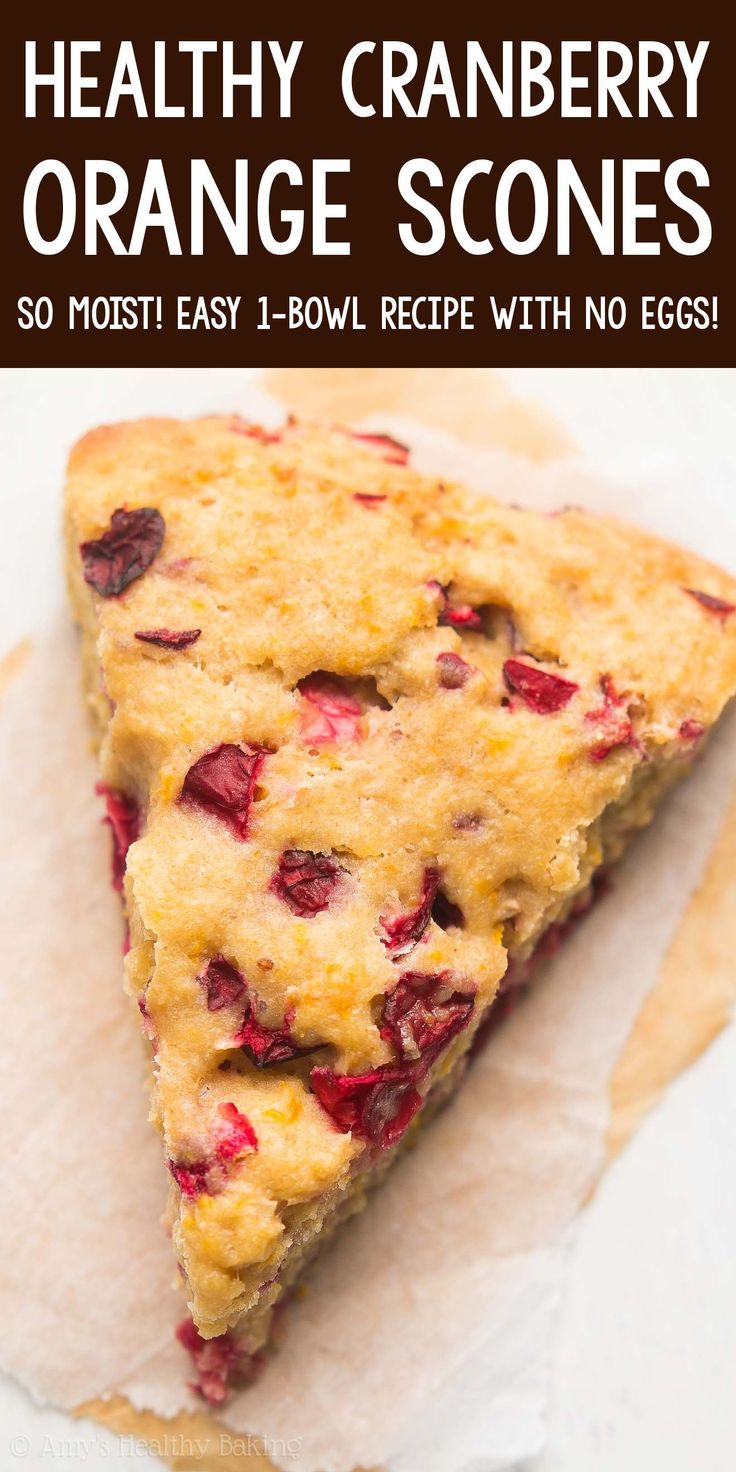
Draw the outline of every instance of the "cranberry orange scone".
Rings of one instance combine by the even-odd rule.
[[[448,1092],[508,970],[516,976],[545,935],[557,934],[586,904],[596,874],[650,818],[658,796],[685,771],[736,685],[736,585],[715,568],[648,535],[572,508],[551,516],[516,509],[413,472],[402,447],[387,439],[289,424],[281,434],[215,417],[189,423],[154,420],[99,429],[82,440],[71,456],[67,497],[68,550],[73,603],[83,631],[90,705],[98,721],[116,883],[123,889],[130,933],[125,976],[153,1046],[153,1107],[171,1175],[173,1237],[195,1324],[184,1336],[200,1368],[200,1388],[217,1400],[241,1349],[263,1343],[274,1303],[317,1243],[357,1204],[431,1101]]]

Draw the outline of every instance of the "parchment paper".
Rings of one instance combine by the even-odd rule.
[[[615,887],[474,1066],[459,1096],[310,1274],[306,1293],[287,1311],[282,1347],[257,1385],[235,1398],[222,1417],[232,1427],[261,1437],[278,1465],[331,1472],[386,1463],[395,1472],[487,1472],[533,1453],[541,1446],[549,1339],[571,1227],[606,1158],[610,1083],[636,1020],[661,986],[694,891],[704,875],[736,777],[736,722],[728,719],[693,778],[672,798],[619,871]],[[4,1071],[0,1096],[4,1126],[0,1157],[6,1199],[0,1221],[0,1303],[3,1363],[39,1398],[70,1408],[107,1394],[167,1417],[197,1402],[182,1395],[182,1361],[170,1331],[182,1311],[168,1244],[157,1224],[165,1191],[158,1142],[146,1122],[143,1053],[120,984],[120,917],[108,884],[107,834],[101,831],[72,635],[63,617],[39,638],[9,684],[0,713],[0,778],[3,794]],[[540,467],[498,452],[462,451],[451,440],[413,433],[434,466],[485,483],[513,499],[547,506],[573,499],[599,506],[621,501],[616,490],[561,462]],[[692,995],[708,995],[703,951],[689,958]],[[650,523],[687,514],[667,503],[648,509]]]

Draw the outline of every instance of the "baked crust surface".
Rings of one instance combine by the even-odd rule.
[[[648,822],[658,796],[688,766],[736,685],[736,583],[697,557],[629,527],[573,508],[542,516],[415,473],[390,442],[293,424],[275,439],[233,419],[214,417],[191,422],[152,420],[97,429],[71,452],[67,491],[69,575],[76,615],[83,628],[90,704],[98,724],[103,783],[137,809],[123,880],[131,940],[125,979],[154,1044],[153,1114],[172,1168],[171,1211],[174,1241],[197,1327],[208,1338],[236,1324],[258,1342],[267,1310],[301,1258],[394,1150],[378,1150],[407,1091],[382,1096],[382,1116],[350,1129],[339,1103],[330,1109],[312,1071],[340,1078],[405,1067],[421,1100],[454,1072],[505,975],[508,956],[522,961],[545,930],[570,914],[599,866],[615,859],[631,833]],[[115,511],[155,508],[165,524],[161,549],[122,592],[103,596],[85,577],[80,545],[103,540]],[[223,747],[262,754],[241,816],[204,802],[191,768]],[[273,1062],[242,1043],[244,1010],[292,1053]],[[394,1018],[398,985],[420,999],[428,1045],[414,1016]],[[211,962],[227,962],[225,994],[207,986]],[[151,633],[195,633],[187,643],[151,641]],[[444,1046],[432,1048],[454,1007]]]

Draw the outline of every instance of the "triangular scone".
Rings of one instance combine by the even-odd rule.
[[[550,516],[521,510],[413,472],[402,447],[387,439],[292,425],[274,435],[234,419],[212,417],[189,423],[154,420],[99,429],[82,440],[71,456],[67,498],[69,564],[75,611],[84,631],[90,701],[100,725],[102,775],[130,928],[126,981],[154,1047],[153,1106],[172,1177],[173,1236],[195,1323],[189,1346],[204,1364],[203,1389],[217,1399],[235,1355],[231,1333],[208,1361],[204,1341],[232,1329],[252,1349],[265,1338],[270,1308],[316,1244],[355,1205],[430,1097],[447,1092],[513,958],[515,976],[544,933],[585,908],[594,876],[650,818],[658,795],[687,768],[736,685],[736,584],[712,566],[648,535],[570,507]]]

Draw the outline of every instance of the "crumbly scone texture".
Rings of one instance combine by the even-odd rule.
[[[152,420],[101,428],[84,437],[71,454],[67,494],[68,558],[75,612],[83,629],[90,701],[100,727],[103,782],[133,808],[124,884],[130,936],[125,976],[154,1046],[153,1111],[172,1172],[172,1231],[196,1324],[207,1338],[257,1312],[292,1252],[301,1253],[404,1128],[438,1078],[451,1074],[503,978],[509,956],[523,955],[587,888],[592,874],[650,814],[658,793],[685,769],[736,686],[736,584],[715,567],[628,526],[572,508],[545,516],[416,473],[390,443],[294,424],[273,439],[232,418],[213,417],[191,422]],[[115,512],[152,508],[162,517],[163,540],[148,564],[120,593],[100,592],[86,575],[79,545],[103,541]],[[216,788],[223,751],[240,750],[253,780],[236,813],[190,773],[212,752]],[[153,632],[198,634],[179,644],[135,637]],[[345,1075],[369,1080],[351,1098],[339,1091]],[[262,1042],[281,1039],[275,1062]],[[257,1046],[243,1024],[257,1022]]]

